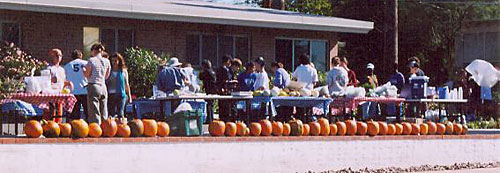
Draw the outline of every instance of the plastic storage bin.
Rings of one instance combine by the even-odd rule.
[[[173,136],[199,136],[203,134],[203,121],[202,112],[198,110],[193,110],[195,111],[187,111],[178,113],[171,116],[167,116],[165,121],[169,124],[170,128],[170,135]]]
[[[411,98],[416,99],[421,99],[426,98],[427,94],[426,90],[429,79],[429,77],[425,76],[418,76],[416,77],[411,77],[409,82],[411,87]]]

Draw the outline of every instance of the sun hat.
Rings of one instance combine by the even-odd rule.
[[[375,66],[373,65],[375,64],[369,63],[367,65],[367,69],[372,69],[373,70]]]
[[[176,67],[181,65],[183,64],[179,62],[178,58],[174,57],[170,58],[170,59],[167,66],[170,67]]]

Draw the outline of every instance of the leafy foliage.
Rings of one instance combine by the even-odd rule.
[[[128,69],[129,77],[131,92],[138,97],[152,96],[152,86],[154,85],[158,71],[158,67],[160,63],[168,61],[170,55],[163,54],[163,53],[159,56],[154,53],[153,51],[136,47],[134,48],[128,48],[125,53],[127,58],[125,58]]]

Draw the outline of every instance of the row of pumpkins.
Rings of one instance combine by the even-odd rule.
[[[297,136],[329,136],[360,135],[367,135],[371,136],[382,135],[447,135],[463,135],[467,133],[467,128],[459,124],[448,122],[446,124],[430,122],[418,124],[403,122],[405,123],[388,124],[385,122],[370,121],[366,122],[352,120],[348,120],[344,122],[338,122],[330,124],[328,120],[324,118],[320,118],[319,120],[305,124],[301,120],[291,119],[288,123],[284,123],[277,121],[272,122],[266,119],[251,123],[247,128],[246,124],[240,121],[234,122],[225,122],[216,120],[209,124],[209,132],[211,136]]]
[[[161,137],[168,136],[170,132],[170,129],[168,124],[164,122],[158,122],[152,119],[135,119],[126,124],[118,124],[115,119],[111,118],[103,121],[100,126],[98,123],[88,123],[81,119],[77,120],[73,120],[69,123],[58,123],[51,121],[42,120],[41,122],[35,120],[31,120],[26,123],[24,127],[25,134],[30,138],[37,138],[42,135],[46,137],[67,137],[84,138],[88,136],[91,137],[115,137],[113,136],[122,137],[139,137],[143,136],[148,137],[160,136]]]

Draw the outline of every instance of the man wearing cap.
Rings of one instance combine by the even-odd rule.
[[[379,83],[378,82],[377,76],[374,73],[374,64],[370,63],[368,63],[367,66],[367,71],[366,82],[369,84],[370,88],[374,88],[378,87]]]
[[[182,65],[176,57],[171,57],[166,67],[162,68],[159,73],[156,80],[156,85],[158,89],[164,92],[168,95],[168,94],[173,93],[173,91],[177,89],[181,89],[185,84],[185,77],[183,73],[181,71],[179,67],[180,66]]]
[[[364,102],[366,103],[362,104],[363,114],[363,119],[367,120],[371,117],[373,117],[375,116],[380,112],[378,104],[374,102]],[[374,88],[378,87],[378,81],[377,77],[374,73],[374,68],[375,68],[374,64],[370,63],[367,64],[367,69],[366,84],[368,84],[370,88],[374,89]]]

